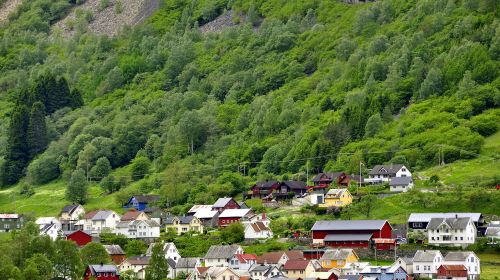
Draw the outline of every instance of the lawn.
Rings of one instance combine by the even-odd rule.
[[[495,254],[489,253],[487,254],[477,254],[481,261],[481,279],[484,280],[489,280],[500,279],[500,254]]]

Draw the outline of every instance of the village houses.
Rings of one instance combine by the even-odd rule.
[[[348,189],[331,189],[325,194],[324,203],[319,205],[321,207],[343,207],[351,204],[352,202],[352,196],[349,191]]]
[[[181,217],[173,216],[167,216],[165,220],[166,231],[170,229],[177,233],[179,235],[189,232],[199,233],[203,233],[204,227],[201,221],[197,218],[193,216],[179,216]]]
[[[444,259],[440,251],[436,250],[418,250],[415,254],[413,258],[413,273],[415,277],[426,278],[432,278],[436,276],[438,267],[443,263]]]
[[[321,266],[325,269],[340,268],[344,267],[348,263],[355,263],[359,261],[359,258],[353,249],[327,249],[320,259]]]
[[[390,183],[391,178],[398,177],[412,177],[411,173],[407,167],[401,164],[391,164],[387,165],[375,165],[371,171],[368,174],[369,177],[364,179],[364,183],[365,182],[369,184],[373,184]]]
[[[210,267],[210,266],[217,267],[229,267],[231,261],[236,254],[243,254],[244,252],[241,246],[237,245],[212,245],[209,249],[204,258],[205,262],[205,266]]]
[[[475,243],[477,231],[475,226],[470,217],[463,217],[459,218],[458,215],[453,218],[432,218],[427,226],[428,239],[428,243],[437,246],[441,246],[445,245],[450,246],[460,246],[465,248],[467,246]]]

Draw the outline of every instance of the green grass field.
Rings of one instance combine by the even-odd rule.
[[[493,280],[500,279],[500,254],[494,254],[490,253],[488,254],[478,254],[479,259],[480,257],[481,263],[481,279],[484,280]]]

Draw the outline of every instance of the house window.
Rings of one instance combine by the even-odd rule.
[[[10,225],[8,224],[4,224],[4,229],[9,229],[10,227]]]
[[[413,227],[416,227],[421,228],[422,227],[422,223],[418,222],[414,222],[413,225]]]
[[[416,270],[419,270],[419,265],[417,265],[416,268]]]

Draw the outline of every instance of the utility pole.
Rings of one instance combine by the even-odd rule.
[[[309,185],[309,162],[307,159],[306,164],[306,184]]]
[[[359,178],[358,187],[356,193],[356,195],[359,195],[359,188],[361,187],[362,175],[362,166],[363,164],[360,160],[359,167]]]

